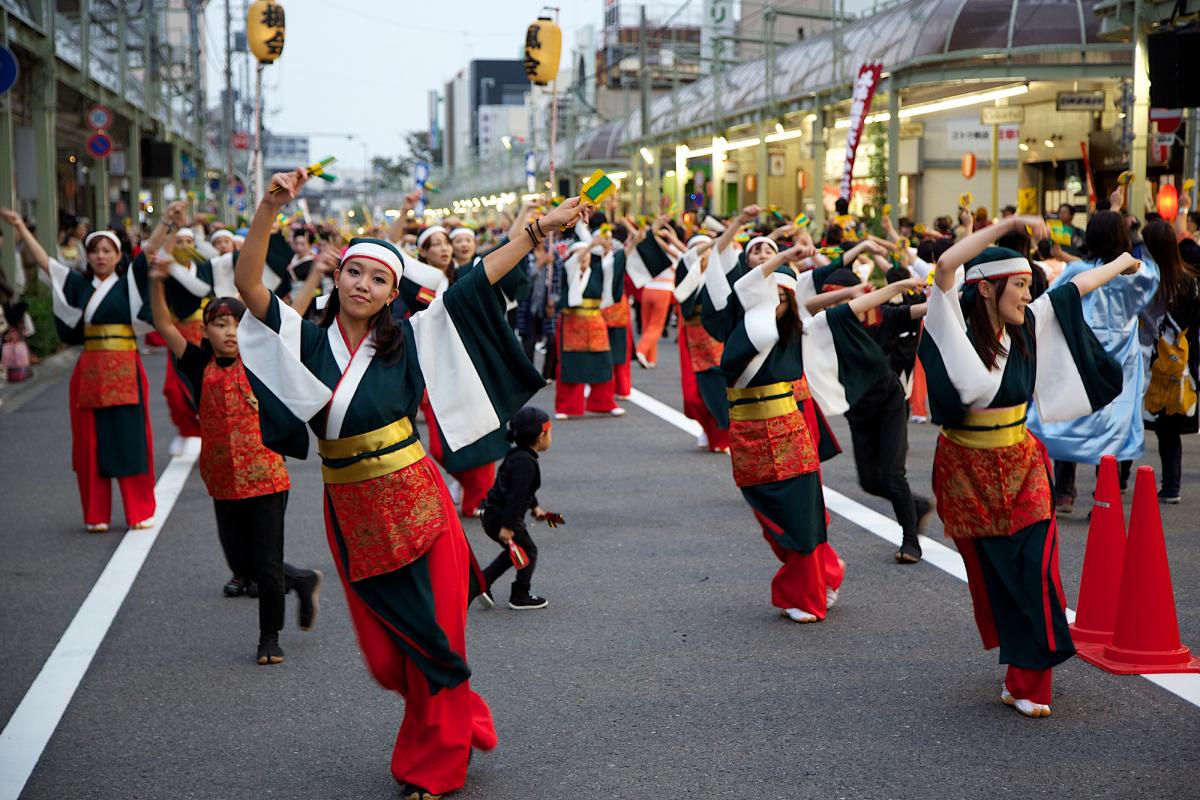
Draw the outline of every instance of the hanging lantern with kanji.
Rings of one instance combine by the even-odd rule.
[[[249,6],[247,17],[247,42],[252,53],[262,64],[269,64],[275,61],[283,52],[285,37],[285,14],[283,4],[269,0],[257,0]]]
[[[546,85],[554,81],[558,71],[561,52],[561,29],[549,17],[540,17],[527,28],[524,62],[525,71],[531,82],[540,85]]]

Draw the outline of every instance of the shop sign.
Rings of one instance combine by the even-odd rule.
[[[981,109],[981,125],[989,125],[1023,124],[1025,115],[1023,106],[1005,106],[1003,107],[985,107]]]
[[[919,138],[923,138],[925,133],[925,125],[921,122],[913,122],[902,122],[900,126],[900,138],[904,139]]]
[[[1056,96],[1056,110],[1060,112],[1069,111],[1099,112],[1105,109],[1105,93],[1102,89],[1094,91],[1070,92],[1058,92]]]
[[[951,120],[947,122],[947,144],[949,151],[957,155],[972,152],[990,152],[993,126],[980,124],[969,120]],[[1002,125],[997,128],[998,138],[1002,152],[1010,157],[1015,153],[1020,135],[1018,125]]]

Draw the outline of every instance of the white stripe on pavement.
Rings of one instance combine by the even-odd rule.
[[[897,522],[826,486],[824,495],[827,508],[861,528],[897,546],[901,543],[901,528]],[[956,551],[935,540],[920,536],[924,561],[964,582],[967,578],[964,563]],[[701,428],[698,424],[669,406],[637,389],[632,389],[629,400],[650,413],[695,436]],[[1200,674],[1177,674],[1147,674],[1142,677],[1194,705],[1200,706]],[[1064,610],[1069,623],[1074,621],[1076,612],[1069,607]]]
[[[78,611],[0,735],[0,800],[17,800],[74,695],[157,538],[177,499],[196,460],[195,454],[173,457],[155,484],[156,513],[154,527],[144,530],[128,530]]]

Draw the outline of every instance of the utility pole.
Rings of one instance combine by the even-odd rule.
[[[188,0],[189,26],[189,33],[191,48],[191,67],[194,84],[193,89],[194,139],[193,164],[196,174],[192,180],[193,188],[197,190],[197,201],[203,192],[204,181],[204,156],[206,149],[205,138],[205,124],[204,71],[200,62],[199,11],[200,0]]]
[[[638,45],[640,104],[640,128],[641,147],[648,147],[649,141],[650,81],[648,62],[646,10],[644,3],[639,10],[639,40]],[[650,198],[655,195],[654,188],[656,183],[657,164],[642,165],[641,170],[644,174],[646,165],[650,167],[650,181],[643,178],[642,195],[642,213],[649,213]],[[652,212],[657,215],[657,196],[653,200],[655,207]]]
[[[223,107],[223,117],[222,134],[226,158],[226,172],[221,201],[226,223],[232,226],[235,221],[235,216],[232,212],[232,197],[235,183],[233,145],[233,119],[234,113],[232,79],[232,41],[231,0],[225,0],[225,95]]]

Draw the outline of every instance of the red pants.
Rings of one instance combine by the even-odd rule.
[[[178,430],[180,436],[187,437],[200,437],[201,433],[196,410],[192,405],[187,392],[176,370],[173,357],[168,354],[166,371],[163,388],[163,395],[166,401],[171,419]]]
[[[555,412],[572,416],[583,416],[585,412],[608,413],[617,407],[614,390],[614,381],[610,380],[600,384],[592,384],[590,394],[585,398],[584,384],[565,383],[558,379],[555,384]]]
[[[781,547],[771,534],[774,524],[756,512],[756,516],[762,526],[764,537],[782,564],[772,581],[772,605],[781,609],[796,608],[810,613],[823,620],[826,616],[826,589],[838,590],[844,581],[845,570],[835,550],[827,543],[822,543],[811,553],[807,554]]]
[[[465,783],[471,749],[492,750],[498,743],[490,710],[484,700],[472,690],[468,681],[431,695],[426,678],[393,639],[385,623],[358,597],[348,580],[327,515],[326,524],[332,554],[344,586],[351,617],[366,663],[375,679],[386,688],[400,693],[405,699],[404,717],[395,742],[391,763],[392,774],[399,783],[411,783],[438,794],[459,790]],[[469,548],[460,524],[456,522],[435,541],[427,556],[437,623],[448,637],[453,650],[465,656],[465,634],[470,563]],[[452,502],[445,486],[438,480],[444,506],[452,512]]]
[[[671,306],[674,301],[674,292],[648,288],[643,290],[641,300],[642,318],[642,332],[636,348],[650,363],[657,363],[658,343],[663,333]]]
[[[700,395],[696,375],[691,366],[691,358],[686,335],[681,332],[679,336],[680,372],[684,414],[700,424],[708,441],[708,449],[713,452],[730,449],[729,430],[720,427]]]
[[[614,394],[623,397],[628,397],[632,391],[631,368],[633,353],[632,328],[627,324],[624,328],[626,340],[626,357],[624,363],[614,365],[613,371],[614,381]]]
[[[70,417],[72,432],[72,460],[80,495],[85,525],[110,524],[112,497],[111,479],[100,474],[94,409],[77,408],[78,386],[78,369],[70,380]],[[154,492],[155,478],[153,463],[153,442],[148,411],[143,405],[145,416],[148,472],[117,478],[127,525],[132,526],[152,518],[156,509]],[[139,379],[141,383],[141,397],[146,398],[148,394],[148,383],[146,375],[139,362]]]
[[[473,516],[475,512],[482,504],[495,479],[495,463],[490,462],[459,472],[450,473],[463,487],[461,510],[462,516]],[[442,442],[436,418],[426,397],[421,406],[430,435],[429,452],[439,464],[444,464],[443,459]]]

